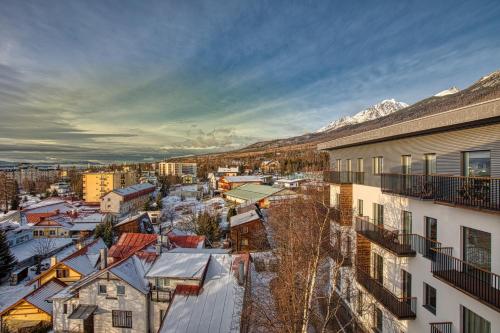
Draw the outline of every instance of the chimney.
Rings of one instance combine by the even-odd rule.
[[[57,263],[57,258],[56,256],[52,256],[50,259],[50,267],[52,267],[56,265]]]
[[[107,266],[107,248],[103,248],[99,250],[100,256],[100,268],[101,270],[106,268]]]
[[[245,281],[244,265],[244,261],[242,260],[240,260],[238,267],[238,283],[241,285],[243,285]]]
[[[162,251],[162,245],[161,243],[157,243],[155,246],[155,251],[157,256],[158,254],[158,256],[161,255]]]

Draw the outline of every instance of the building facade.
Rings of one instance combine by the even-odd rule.
[[[100,201],[100,210],[104,213],[109,213],[120,216],[138,211],[144,208],[145,204],[150,200],[155,190],[155,186],[148,183],[142,183],[114,190],[104,195]]]
[[[336,211],[332,226],[332,262],[342,274],[331,285],[339,295],[348,295],[344,299],[360,326],[367,331],[388,332],[414,332],[487,333],[500,331],[500,175],[500,101],[498,99],[380,128],[330,141],[318,146],[330,153],[331,171],[325,172],[325,181],[330,182],[331,202]],[[362,304],[371,304],[366,310]]]
[[[102,197],[107,193],[113,190],[130,186],[136,183],[136,176],[134,172],[125,172],[116,171],[112,172],[89,172],[83,174],[83,198],[86,203],[99,203]]]
[[[158,165],[158,174],[161,176],[178,176],[180,177],[184,175],[188,175],[197,176],[197,163],[179,162],[160,162]]]

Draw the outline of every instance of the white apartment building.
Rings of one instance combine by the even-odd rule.
[[[500,332],[500,98],[363,132],[321,143],[318,148],[329,152],[332,171],[325,171],[325,181],[330,183],[332,205],[338,211],[332,225],[332,264],[341,266],[340,278],[330,284],[339,295],[348,295],[342,299],[359,326],[350,331],[374,332],[489,333]]]
[[[177,162],[160,162],[158,168],[158,174],[161,176],[176,176],[191,175],[196,176],[197,172],[197,163]]]

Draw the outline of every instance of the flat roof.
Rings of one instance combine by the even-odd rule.
[[[284,189],[272,187],[267,185],[249,184],[245,184],[225,193],[225,197],[230,197],[237,198],[248,201],[257,201],[277,193]]]
[[[500,98],[496,98],[491,100],[454,109],[422,117],[359,133],[318,144],[318,150],[329,150],[371,143],[391,140],[399,138],[463,128],[469,126],[477,126],[496,122],[500,122]]]

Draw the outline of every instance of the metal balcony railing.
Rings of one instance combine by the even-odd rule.
[[[429,200],[456,205],[496,211],[500,211],[500,178],[480,177],[469,177],[438,175],[417,175],[395,174],[381,174],[381,189],[383,192]]]
[[[412,234],[404,234],[397,230],[389,230],[387,227],[374,224],[366,217],[356,217],[356,232],[361,235],[399,256],[415,256],[416,252],[412,247]]]
[[[359,267],[356,268],[356,279],[376,300],[395,316],[399,319],[416,319],[416,297],[406,297],[402,298],[395,296],[392,292],[387,289],[378,281],[370,276],[370,274]]]
[[[323,178],[325,182],[336,184],[364,184],[364,172],[342,171],[324,171]]]
[[[444,281],[458,289],[488,305],[498,311],[500,311],[500,276],[484,269],[478,266],[459,259],[452,256],[450,248],[436,248],[431,251],[435,252],[431,267],[431,271],[434,276]]]
[[[430,333],[451,333],[452,331],[452,322],[441,322],[437,323],[430,323]]]

